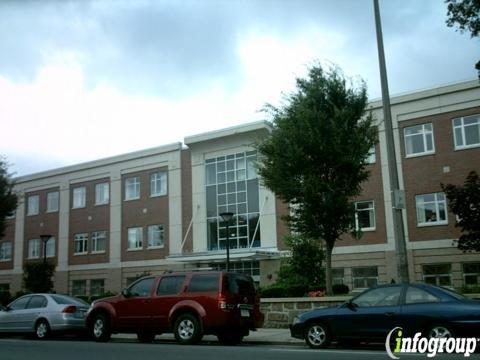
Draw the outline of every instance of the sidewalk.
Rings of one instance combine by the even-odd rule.
[[[256,331],[251,331],[249,335],[243,339],[243,343],[258,344],[294,345],[304,345],[305,343],[303,340],[292,338],[288,329],[277,329],[261,328]],[[126,340],[133,341],[137,338],[135,334],[114,334],[111,339]],[[165,341],[175,341],[173,334],[163,334],[156,337],[156,340]],[[202,342],[218,342],[216,336],[209,335],[202,337]]]

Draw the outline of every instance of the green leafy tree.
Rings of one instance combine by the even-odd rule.
[[[325,287],[325,273],[322,265],[324,258],[324,252],[320,242],[297,235],[291,235],[286,237],[285,242],[291,251],[291,256],[282,261],[278,274],[277,284],[285,287],[300,286],[306,289]]]
[[[43,293],[50,292],[53,288],[53,283],[52,278],[54,274],[55,270],[55,264],[49,261],[44,262],[42,261],[28,262],[24,267],[24,276],[23,274],[24,287],[28,292],[37,293]]]
[[[447,6],[447,21],[446,19],[447,26],[452,27],[456,26],[461,33],[467,31],[471,33],[471,38],[480,36],[480,0],[446,0]],[[479,78],[480,76],[480,61],[478,61],[474,67],[479,71]]]
[[[458,240],[458,248],[463,251],[480,251],[480,178],[476,172],[472,170],[467,177],[463,186],[459,186],[451,184],[441,186],[447,197],[450,210],[457,216],[457,220],[455,226],[461,228],[462,234]]]
[[[8,165],[4,159],[0,157],[0,239],[4,236],[6,228],[6,218],[12,215],[16,209],[17,205],[17,197],[13,190],[14,183],[8,171]]]
[[[352,200],[361,193],[361,183],[368,179],[369,173],[366,169],[366,160],[372,147],[377,143],[377,132],[373,124],[372,116],[366,112],[368,100],[364,82],[357,88],[347,81],[338,67],[325,72],[319,64],[310,68],[307,77],[296,79],[296,91],[285,97],[283,104],[279,107],[267,105],[266,110],[272,115],[273,127],[271,134],[257,145],[260,160],[258,170],[265,185],[284,201],[291,205],[291,216],[286,217],[291,229],[307,238],[323,240],[325,245],[326,289],[328,294],[332,294],[331,265],[332,252],[336,241],[345,232],[354,231],[354,207]]]

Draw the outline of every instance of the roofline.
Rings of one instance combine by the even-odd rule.
[[[50,177],[57,176],[79,171],[110,165],[121,162],[142,158],[164,153],[180,150],[182,150],[182,143],[179,142],[169,144],[123,154],[82,163],[58,168],[41,172],[31,174],[18,177],[13,179],[16,184],[18,184],[41,179]]]
[[[230,127],[194,135],[188,136],[184,138],[184,143],[188,146],[194,144],[213,140],[219,138],[255,131],[262,130],[266,130],[270,132],[273,128],[270,122],[264,120],[259,121],[251,122]]]
[[[410,91],[391,96],[390,102],[392,106],[400,104],[442,95],[476,88],[480,88],[480,84],[478,79],[473,79],[471,80],[448,83],[428,88]],[[369,102],[368,106],[370,110],[378,109],[382,108],[383,103],[381,98],[376,98]]]

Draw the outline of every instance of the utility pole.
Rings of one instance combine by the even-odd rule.
[[[393,132],[390,101],[388,85],[385,59],[379,5],[378,0],[373,0],[374,6],[377,42],[380,71],[384,120],[387,150],[387,156],[390,185],[390,192],[392,204],[395,247],[396,249],[397,275],[401,282],[409,282],[408,263],[402,209],[404,208],[405,200],[404,192],[399,189],[399,179],[398,175]]]

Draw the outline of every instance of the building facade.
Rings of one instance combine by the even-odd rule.
[[[250,274],[261,285],[273,284],[282,257],[288,254],[282,238],[289,232],[281,218],[290,210],[263,185],[255,170],[256,156],[253,144],[272,130],[269,122],[257,122],[188,137],[183,142],[16,178],[16,190],[20,196],[16,215],[8,220],[7,232],[0,242],[0,289],[14,293],[22,288],[23,267],[26,263],[46,257],[56,263],[55,288],[57,292],[79,295],[100,295],[107,291],[116,292],[142,274],[189,268],[224,268],[227,230],[219,214],[227,211],[235,214],[229,228],[232,268]],[[456,287],[480,284],[480,255],[458,251],[454,241],[460,235],[440,184],[462,184],[470,170],[480,171],[480,86],[476,80],[393,97],[391,101],[397,165],[401,188],[405,190],[404,228],[411,280]],[[373,101],[370,108],[378,122],[379,142],[369,157],[370,176],[355,204],[357,211],[356,225],[364,232],[360,240],[344,235],[333,250],[334,283],[343,283],[356,290],[397,279],[395,245],[382,108],[381,101]],[[47,243],[41,240],[41,235],[51,235]]]

